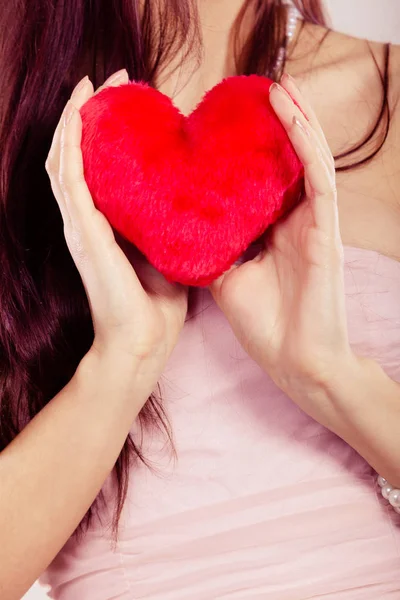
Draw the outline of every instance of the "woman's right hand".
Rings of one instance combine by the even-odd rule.
[[[82,279],[89,302],[93,321],[95,335],[92,350],[101,356],[113,354],[118,359],[127,359],[140,368],[140,373],[150,379],[147,383],[155,385],[176,342],[184,323],[187,309],[187,288],[170,283],[134,250],[133,246],[126,243],[126,253],[117,241],[112,228],[103,214],[96,209],[85,181],[81,148],[82,123],[79,110],[93,94],[93,86],[87,77],[78,84],[66,106],[56,130],[46,164],[52,188],[63,218],[65,238],[70,252]],[[96,93],[106,86],[115,86],[128,82],[128,73],[124,70],[110,77]],[[128,258],[130,254],[135,265],[135,269]]]

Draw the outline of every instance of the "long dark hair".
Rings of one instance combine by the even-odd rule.
[[[91,346],[94,335],[88,302],[79,276],[65,243],[61,216],[51,191],[44,166],[53,133],[64,106],[78,80],[88,73],[96,88],[112,73],[125,67],[131,79],[146,81],[153,85],[158,74],[184,47],[187,56],[201,46],[195,1],[169,0],[67,0],[9,0],[0,4],[0,71],[2,78],[0,101],[0,451],[6,447],[21,430],[71,379],[79,363]],[[238,74],[256,73],[278,79],[281,74],[274,70],[279,49],[285,45],[286,7],[283,0],[246,0],[236,24],[237,40],[240,34],[240,24],[249,11],[253,11],[254,25],[247,39],[241,41],[236,58]],[[133,459],[146,460],[129,435],[115,466],[117,493],[113,524],[115,536],[127,489],[129,469]],[[343,154],[342,159],[375,138],[383,123],[382,140],[362,162],[366,161],[379,150],[387,133],[388,51],[382,76],[383,88],[382,107],[375,126],[360,143]],[[138,417],[142,425],[155,424],[169,434],[168,425],[159,397],[153,394]],[[321,0],[296,0],[295,4],[305,21],[326,26]],[[90,522],[97,506],[94,502],[75,533],[82,531]]]

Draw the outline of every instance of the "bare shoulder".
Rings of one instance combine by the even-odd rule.
[[[349,136],[353,140],[362,138],[379,116],[384,98],[383,80],[387,61],[389,62],[388,73],[388,99],[394,126],[397,116],[400,93],[400,47],[361,39],[329,30],[313,24],[304,24],[299,29],[298,35],[289,58],[288,71],[295,77],[314,105],[318,114],[332,141],[334,152],[339,152],[349,144]]]
[[[351,78],[359,83],[363,82],[365,86],[379,83],[379,71],[383,73],[385,66],[385,61],[387,49],[387,44],[374,42],[333,31],[324,27],[304,22],[299,28],[297,39],[290,54],[290,61],[298,76],[304,78],[321,75],[345,79],[351,75]],[[398,46],[391,46],[389,53],[393,71],[400,71],[400,55]]]
[[[342,235],[347,244],[374,249],[400,260],[400,84],[400,46],[372,42],[334,32],[318,26],[306,24],[300,27],[287,64],[288,72],[295,77],[302,91],[312,104],[324,131],[333,154],[337,157],[359,145],[360,149],[343,160],[345,165],[354,164],[374,154],[373,159],[366,162],[360,168],[338,173],[339,207]],[[390,122],[387,118],[387,106],[390,110]],[[383,144],[381,150],[373,154]],[[338,166],[344,164],[339,159]]]
[[[326,68],[329,66],[340,65],[342,66],[350,61],[359,60],[366,56],[370,45],[375,46],[377,51],[382,44],[373,43],[366,40],[344,34],[332,30],[321,26],[304,22],[299,23],[296,41],[293,45],[292,56],[296,61],[301,55],[303,59],[308,55],[309,63],[305,62],[303,66],[307,68],[313,63],[314,67],[321,68]]]

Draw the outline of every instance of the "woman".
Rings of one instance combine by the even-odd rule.
[[[400,591],[399,516],[379,495],[377,473],[399,489],[400,365],[400,213],[398,205],[399,50],[327,32],[318,0],[296,3],[303,16],[292,31],[287,10],[280,0],[198,2],[42,2],[9,2],[1,13],[3,93],[1,120],[1,396],[0,595],[3,600],[17,600],[43,571],[54,597],[64,600],[89,598],[204,599],[394,598]],[[123,68],[103,85],[121,85],[130,79],[145,79],[170,96],[185,114],[191,111],[205,92],[224,77],[240,73],[266,74],[282,83],[271,87],[270,100],[305,168],[305,197],[296,209],[272,228],[258,254],[235,265],[208,289],[194,291],[169,284],[113,232],[105,219],[94,207],[84,180],[80,148],[81,122],[78,110],[107,75]],[[111,517],[115,531],[119,517],[118,544],[111,544]],[[81,79],[61,116],[63,106],[77,80]],[[161,390],[146,403],[159,381]],[[336,183],[332,154],[338,158]],[[55,201],[44,171],[45,160]]]

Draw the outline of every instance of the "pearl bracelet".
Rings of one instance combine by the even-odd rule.
[[[400,489],[396,489],[385,479],[381,476],[378,476],[377,481],[378,485],[380,486],[380,490],[383,497],[390,502],[391,505],[398,514],[400,514]]]

